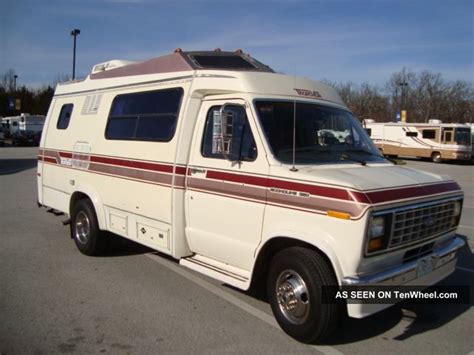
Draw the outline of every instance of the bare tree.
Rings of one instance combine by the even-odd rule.
[[[1,75],[0,82],[0,86],[7,92],[13,92],[15,89],[15,84],[16,78],[15,80],[16,72],[12,69],[10,69]]]

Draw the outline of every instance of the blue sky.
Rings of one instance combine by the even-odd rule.
[[[172,52],[177,46],[187,50],[213,49],[219,47],[228,51],[240,48],[278,71],[318,79],[325,79],[337,82],[368,82],[380,86],[394,73],[404,67],[414,71],[428,70],[441,73],[445,79],[474,81],[474,0],[433,1],[417,0],[274,0],[265,1],[162,0],[0,0],[0,73],[13,68],[18,75],[18,84],[37,87],[72,73],[72,29],[79,28],[76,77],[87,75],[94,64],[112,59],[142,60]]]

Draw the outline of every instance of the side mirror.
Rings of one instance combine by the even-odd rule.
[[[235,137],[235,134],[242,129],[238,126],[243,124],[244,120],[241,118],[245,117],[245,109],[241,106],[233,104],[226,104],[221,107],[220,111],[213,111],[212,146],[212,154],[222,154],[227,160],[234,161],[238,161],[240,154],[240,143],[241,137]]]

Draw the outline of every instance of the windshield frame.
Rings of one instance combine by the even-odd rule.
[[[357,124],[359,128],[357,133],[362,135],[362,139],[367,140],[372,146],[372,151],[359,149],[336,150],[332,151],[329,150],[320,152],[340,153],[339,159],[335,159],[328,161],[314,161],[306,163],[295,161],[294,165],[301,166],[328,165],[353,164],[355,163],[364,165],[369,164],[387,164],[392,165],[393,163],[386,159],[374,143],[360,122],[347,107],[341,106],[328,101],[321,102],[321,100],[302,99],[300,98],[295,99],[290,97],[286,98],[260,97],[261,96],[252,98],[252,108],[264,142],[267,146],[270,153],[276,161],[283,165],[291,166],[294,163],[283,160],[275,152],[269,137],[265,131],[265,127],[260,116],[259,107],[256,105],[260,102],[272,102],[279,103],[312,105],[335,110],[339,110],[343,113],[348,114],[352,130]],[[380,158],[380,160],[360,160],[365,156],[363,155]],[[362,153],[355,155],[353,159],[346,153]],[[297,146],[296,151],[299,151]]]

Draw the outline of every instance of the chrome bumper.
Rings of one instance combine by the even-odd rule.
[[[342,285],[344,286],[384,285],[391,286],[401,285],[409,283],[417,278],[417,274],[418,260],[415,260],[379,273],[363,276],[353,276],[342,278]],[[424,258],[431,257],[431,261],[433,265],[433,272],[451,262],[454,263],[456,259],[455,257],[456,251],[463,247],[465,243],[461,238],[454,238],[450,244],[442,248],[433,251],[433,253]]]

